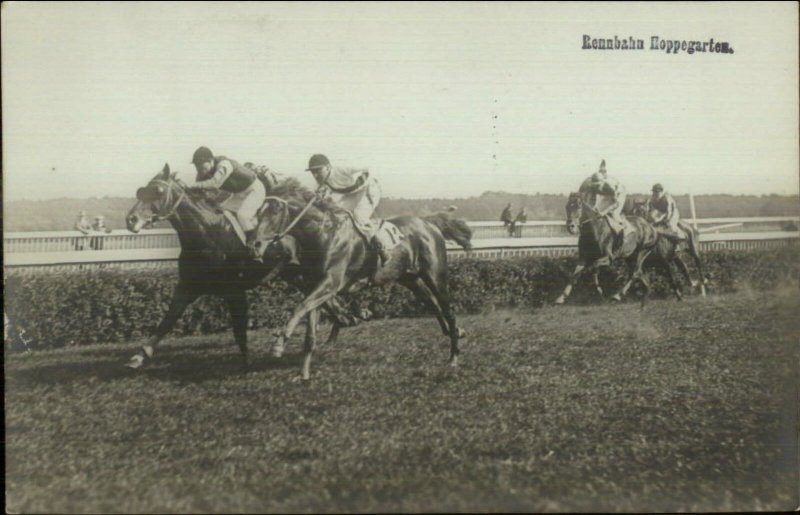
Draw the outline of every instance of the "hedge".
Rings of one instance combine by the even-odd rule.
[[[85,344],[126,342],[150,334],[164,315],[178,275],[174,270],[139,270],[111,269],[60,274],[25,275],[7,269],[4,279],[6,312],[18,328],[24,328],[37,348],[52,348]],[[474,314],[498,308],[535,308],[553,300],[560,292],[576,262],[576,258],[526,257],[492,261],[471,259],[450,262],[450,286],[456,312]],[[776,249],[751,251],[713,251],[703,254],[710,290],[717,293],[737,291],[742,288],[769,289],[784,283],[797,284],[800,271],[798,247],[790,246]],[[250,328],[277,327],[288,321],[291,310],[301,299],[299,294],[286,284],[278,281],[249,292],[250,308]],[[405,317],[422,315],[425,311],[407,290],[397,285],[367,289],[351,301],[371,310],[375,317]],[[188,308],[172,333],[179,335],[207,334],[229,330],[229,317],[223,300],[207,295],[199,299]],[[598,302],[589,277],[585,276],[568,301],[573,304]],[[654,298],[671,295],[665,277],[650,271]],[[618,267],[601,275],[601,282],[608,291],[614,291],[613,283],[623,278],[623,270]]]

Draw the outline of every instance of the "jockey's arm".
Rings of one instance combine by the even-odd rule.
[[[220,188],[233,170],[233,166],[231,162],[227,160],[224,160],[218,163],[211,178],[204,180],[195,182],[192,186],[194,188],[215,190]]]

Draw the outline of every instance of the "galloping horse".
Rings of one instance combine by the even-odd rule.
[[[653,255],[658,256],[661,267],[668,277],[673,292],[679,300],[682,299],[680,286],[676,281],[669,265],[672,261],[676,264],[692,288],[699,287],[701,296],[706,296],[706,279],[702,261],[699,250],[699,232],[687,223],[679,220],[678,224],[687,236],[686,240],[677,241],[661,234]],[[645,201],[635,201],[633,205],[632,214],[646,219],[652,223],[653,218],[652,213],[647,212]],[[686,264],[680,255],[684,251],[688,251],[698,269],[700,280],[693,280]]]
[[[612,262],[618,259],[625,259],[631,273],[627,282],[621,290],[612,297],[616,300],[621,300],[635,280],[640,280],[646,289],[641,301],[643,305],[650,290],[649,282],[642,270],[642,265],[649,255],[655,250],[659,237],[657,232],[649,222],[638,216],[628,217],[629,225],[625,232],[623,242],[617,242],[617,237],[612,229],[606,216],[601,216],[589,200],[578,193],[571,193],[566,204],[567,227],[570,234],[579,233],[578,249],[579,253],[579,261],[570,278],[569,282],[560,296],[555,300],[555,304],[563,304],[580,276],[587,268],[593,272],[594,285],[602,298],[603,292],[598,279],[598,268],[604,266],[610,266]]]
[[[301,378],[309,380],[311,356],[316,343],[316,327],[319,317],[318,308],[339,293],[351,293],[365,287],[369,281],[377,285],[395,281],[409,289],[434,312],[443,333],[450,338],[450,364],[457,365],[458,341],[465,334],[457,325],[450,303],[445,236],[468,248],[471,232],[464,222],[447,216],[433,215],[428,220],[410,216],[401,216],[387,220],[397,227],[404,238],[391,252],[391,260],[372,277],[379,257],[357,229],[348,212],[320,199],[311,191],[298,187],[281,190],[279,186],[267,198],[260,213],[254,241],[250,243],[253,256],[259,256],[273,243],[288,235],[294,237],[298,247],[303,279],[301,291],[307,296],[294,311],[290,320],[278,337],[273,349],[273,355],[279,357],[283,354],[285,343],[301,320],[307,316],[307,329]],[[339,325],[335,321],[329,341],[335,341]]]
[[[172,328],[188,306],[201,295],[210,294],[223,297],[230,312],[234,337],[241,352],[244,368],[248,365],[247,337],[248,307],[246,292],[262,283],[268,274],[273,275],[281,270],[283,256],[278,253],[267,253],[261,261],[253,260],[247,247],[237,236],[232,224],[220,209],[206,199],[205,194],[192,192],[170,170],[168,163],[148,184],[137,191],[137,202],[126,216],[127,229],[135,233],[157,221],[168,220],[177,232],[181,247],[178,263],[179,280],[167,312],[151,339],[125,366],[137,369],[153,356],[155,347]],[[336,316],[344,311],[333,298],[325,308]]]

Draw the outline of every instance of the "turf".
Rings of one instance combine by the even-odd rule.
[[[269,332],[250,333],[254,370],[243,375],[230,334],[167,340],[149,367],[135,373],[121,367],[135,346],[96,346],[6,357],[6,500],[9,512],[237,512],[682,511],[789,510],[798,506],[797,448],[799,299],[796,288],[780,293],[749,293],[651,302],[643,312],[634,304],[547,308],[462,317],[460,323],[468,332],[459,369],[447,368],[447,343],[431,319],[379,320],[343,331],[337,346],[321,346],[315,356],[310,383],[297,382],[301,338],[292,339],[284,359],[269,358]]]

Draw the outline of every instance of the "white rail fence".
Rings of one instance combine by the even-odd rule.
[[[155,229],[136,234],[121,229],[105,234],[84,235],[78,231],[4,233],[4,267],[34,271],[52,271],[80,268],[173,266],[179,254],[179,245],[176,233],[171,229]],[[488,259],[533,255],[559,256],[572,254],[576,251],[577,237],[568,235],[563,221],[536,221],[517,226],[512,237],[501,222],[472,222],[474,251],[467,253],[457,246],[448,242],[448,249],[452,259],[460,259],[467,256]],[[800,217],[759,217],[755,218],[738,218],[688,219],[688,223],[695,223],[701,232],[700,240],[703,248],[725,248],[738,250],[781,246],[796,243],[800,237],[797,227],[800,223]]]

